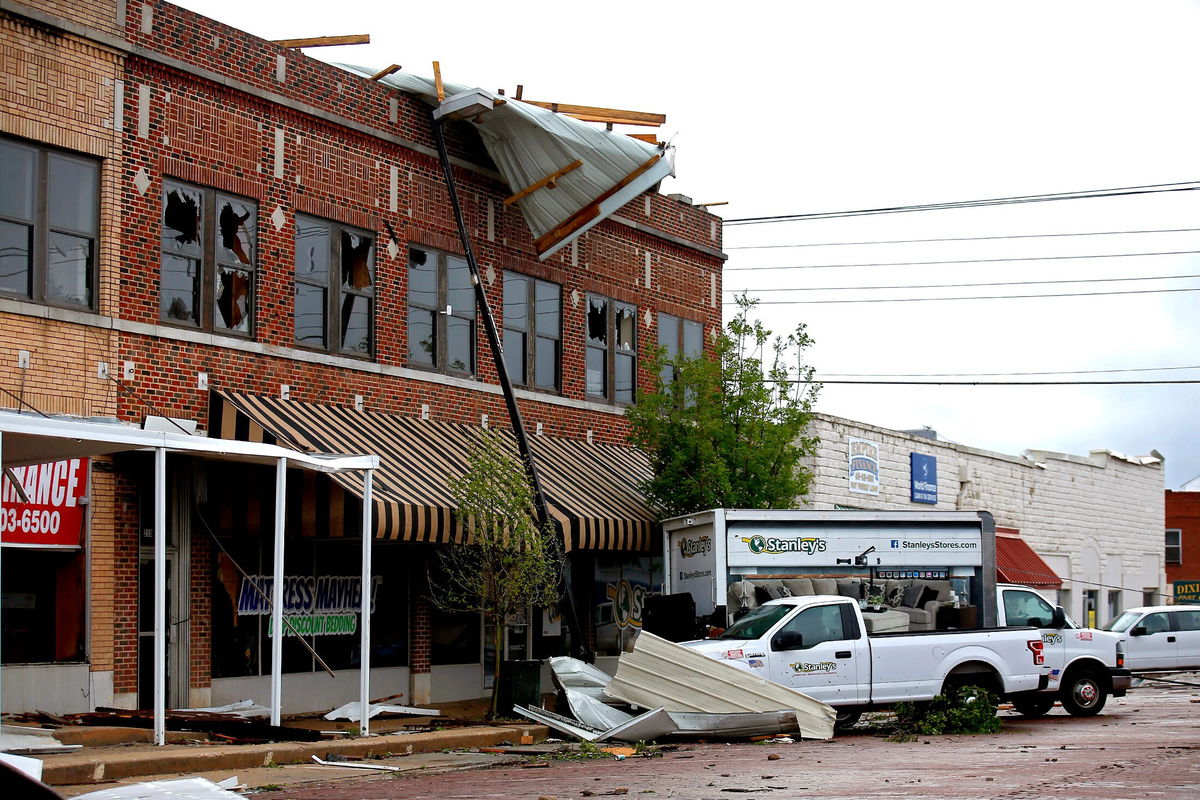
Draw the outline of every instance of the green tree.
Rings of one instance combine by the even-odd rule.
[[[786,336],[774,336],[758,320],[749,318],[757,302],[744,296],[738,298],[738,313],[714,337],[709,350],[699,356],[670,358],[662,348],[648,352],[647,369],[657,377],[655,392],[642,392],[626,413],[631,425],[630,441],[649,456],[654,476],[641,487],[665,515],[672,516],[710,508],[793,508],[807,492],[812,476],[801,460],[816,453],[817,438],[804,436],[820,386],[811,382],[813,369],[803,363],[804,352],[813,343],[802,323]]]
[[[494,656],[494,679],[490,717],[510,712],[497,707],[501,677],[503,631],[506,621],[533,606],[548,606],[557,603],[564,560],[554,524],[538,525],[532,494],[522,465],[505,436],[483,428],[470,452],[466,473],[448,480],[457,506],[456,517],[462,530],[467,533],[467,543],[446,548],[440,552],[440,575],[431,584],[431,596],[437,606],[445,610],[481,613],[491,631]]]

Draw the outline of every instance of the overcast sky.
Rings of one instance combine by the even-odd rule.
[[[443,2],[426,4],[349,0],[334,4],[185,0],[179,4],[269,39],[369,32],[372,45],[308,50],[316,58],[429,74],[436,58],[447,80],[493,89],[524,85],[526,98],[666,113],[662,135],[677,146],[677,176],[662,187],[702,202],[729,201],[714,210],[729,219],[1200,181],[1200,106],[1196,103],[1200,2],[897,2],[683,3]],[[900,302],[899,298],[1200,289],[1200,279],[1094,281],[1200,274],[1200,256],[1186,255],[896,266],[897,262],[1200,251],[1200,231],[928,243],[762,248],[769,245],[1200,228],[1200,190],[1127,197],[728,227],[725,286],[761,299],[761,318],[777,332],[803,321],[816,341],[809,358],[820,374],[952,376],[1184,367],[1167,371],[1000,377],[979,380],[1200,379],[1200,291],[1055,298]],[[1167,489],[1200,474],[1200,385],[1085,387],[829,386],[822,393],[817,410],[891,428],[933,427],[943,439],[1014,455],[1030,448],[1084,454],[1094,448],[1165,456]],[[991,287],[813,291],[817,287],[905,286],[1019,281],[1092,281]],[[753,271],[758,267],[864,263],[888,266]],[[816,299],[875,299],[889,302],[795,304]]]

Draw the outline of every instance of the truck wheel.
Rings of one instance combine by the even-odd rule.
[[[1038,694],[1033,696],[1016,698],[1012,699],[1013,708],[1024,717],[1035,718],[1045,716],[1053,707],[1055,700],[1055,696]]]
[[[844,731],[853,727],[858,721],[863,713],[861,709],[852,707],[835,708],[836,714],[834,725],[835,731]]]
[[[1073,716],[1092,716],[1098,714],[1105,705],[1108,693],[1105,680],[1101,674],[1091,669],[1082,669],[1071,674],[1060,689],[1060,699],[1065,710]]]

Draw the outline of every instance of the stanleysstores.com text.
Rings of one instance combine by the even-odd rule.
[[[977,542],[952,542],[936,541],[932,542],[918,541],[913,542],[907,541],[901,541],[901,548],[906,549],[920,549],[924,550],[937,549],[978,549],[979,545]]]

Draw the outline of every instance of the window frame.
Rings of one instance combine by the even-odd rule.
[[[503,278],[503,341],[510,381],[514,384],[535,391],[561,393],[562,379],[563,288],[561,284],[515,271],[506,271]],[[539,311],[539,289],[552,286],[557,323],[553,331],[544,330],[538,325],[539,318],[543,312]],[[509,280],[524,283],[523,324],[514,324],[514,316],[509,306]],[[553,349],[552,381],[549,386],[538,380],[538,358],[542,348],[548,346]],[[520,375],[514,374],[514,364],[507,358],[511,354],[509,333],[522,337],[520,341],[523,351]]]
[[[379,238],[377,232],[322,217],[298,212],[294,215],[293,292],[293,343],[295,347],[351,358],[373,361],[377,348],[377,330],[378,296],[376,288],[378,279],[376,258]],[[316,228],[323,228],[328,242],[327,259],[324,283],[300,272],[301,249],[299,243],[302,224]],[[317,287],[325,292],[322,308],[322,341],[319,345],[299,337],[300,330],[296,320],[300,286]],[[367,262],[369,284],[364,288],[348,286],[338,273],[344,270],[343,236],[370,240]],[[367,316],[366,351],[344,347],[343,319],[345,299],[353,297],[366,299],[368,306]]]
[[[1175,528],[1173,529],[1165,529],[1164,544],[1164,564],[1179,565],[1183,563],[1182,553],[1183,549],[1182,536],[1182,529]],[[1173,560],[1170,554],[1173,549],[1176,554]],[[1172,543],[1169,540],[1173,534],[1176,542]]]
[[[584,348],[584,393],[586,399],[624,406],[634,404],[637,399],[637,384],[638,358],[637,354],[638,322],[638,309],[636,304],[623,301],[594,292],[588,292],[585,297],[583,342]],[[589,354],[593,352],[602,352],[604,360],[604,383],[602,392],[592,392],[589,383]],[[605,302],[605,341],[598,345],[591,333],[591,310],[593,301]],[[628,391],[628,399],[622,399],[617,385],[618,363],[627,362],[631,385]],[[632,339],[628,346],[623,345],[619,338],[621,332],[618,317],[622,314],[631,322],[630,329]]]
[[[94,311],[98,309],[99,279],[100,206],[103,178],[101,160],[19,139],[0,137],[0,144],[19,150],[30,151],[33,160],[29,199],[29,217],[0,213],[0,223],[28,228],[26,288],[23,292],[0,289],[0,296],[56,307]],[[91,195],[90,231],[66,225],[53,224],[51,203],[52,177],[51,166],[56,159],[86,166],[93,171],[95,190]],[[88,302],[82,303],[74,302],[52,294],[50,290],[51,267],[51,239],[56,234],[84,240],[89,244],[88,262],[82,276]],[[82,198],[88,195],[82,192],[77,195]]]
[[[475,377],[478,371],[479,356],[478,345],[478,300],[467,259],[462,255],[411,242],[407,247],[408,256],[406,264],[405,320],[407,337],[406,366],[459,377]],[[436,298],[433,305],[413,300],[413,251],[419,251],[436,258]],[[432,360],[428,361],[413,360],[413,313],[414,309],[428,314],[431,321],[433,344]],[[450,364],[450,320],[466,324],[469,363],[464,370]],[[451,302],[451,293],[463,291],[470,290],[471,302],[469,315],[461,307],[455,308]],[[450,281],[452,268],[466,276],[466,286],[452,286]]]
[[[681,357],[694,358],[704,354],[703,322],[659,311],[657,322],[657,345],[665,351],[664,355],[667,360],[674,360]],[[664,364],[660,371],[659,380],[664,387],[674,382],[678,376],[678,369],[669,364]],[[699,349],[694,352],[688,352],[688,330],[695,331],[698,337]],[[670,337],[664,336],[667,319],[674,325],[674,335]]]
[[[169,177],[163,179],[160,224],[159,304],[158,317],[160,323],[240,338],[253,339],[256,334],[256,310],[258,274],[259,232],[258,219],[259,205],[256,200],[229,192]],[[201,203],[201,222],[198,236],[200,243],[198,254],[170,253],[164,246],[168,197],[172,187],[200,193]],[[163,306],[164,296],[163,282],[165,261],[168,254],[199,264],[198,288],[193,290],[192,321],[168,316]],[[220,294],[218,288],[223,268],[248,273],[246,313],[246,330],[218,325],[216,319],[219,312]],[[221,234],[219,219],[224,200],[239,203],[250,210],[250,216],[238,224],[238,228],[248,231],[250,250],[248,263],[225,258],[222,251],[227,250],[219,241]]]

